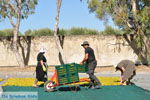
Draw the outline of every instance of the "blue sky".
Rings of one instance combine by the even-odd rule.
[[[93,13],[89,13],[89,9],[87,7],[87,3],[85,2],[80,2],[80,0],[63,0],[61,9],[60,18],[60,22],[59,27],[61,28],[68,29],[74,27],[84,27],[98,30],[100,31],[105,29],[104,23],[98,19],[97,19]],[[38,5],[37,5],[35,10],[35,14],[29,16],[28,19],[25,19],[21,21],[20,31],[23,33],[24,32],[29,29],[33,29],[48,28],[54,29],[55,20],[56,10],[56,0],[39,0]],[[10,24],[8,19],[6,19],[1,22],[0,23],[0,30],[11,28],[13,27]],[[112,27],[116,27],[110,19],[109,23]]]

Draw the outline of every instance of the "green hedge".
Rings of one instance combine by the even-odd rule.
[[[13,36],[13,29],[6,29],[4,30],[0,30],[0,36]],[[19,36],[22,36],[21,32],[19,32]]]
[[[53,31],[52,30],[47,28],[42,28],[44,29],[34,30],[27,30],[24,35],[27,36],[48,36],[53,35]]]
[[[0,36],[13,36],[13,30],[11,29],[4,29],[6,30],[1,30],[0,32]]]
[[[115,35],[119,34],[123,34],[123,31],[116,29],[115,29],[110,26],[106,26],[105,30],[100,32],[101,31],[99,31],[92,29],[84,28],[74,27],[70,29],[59,29],[59,33],[57,34],[62,35],[97,35],[101,34],[106,35],[113,35],[111,34]],[[30,36],[53,36],[54,31],[52,29],[46,28],[41,28],[43,29],[33,30],[30,29],[28,30],[23,34],[19,33],[19,35]],[[4,29],[6,30],[1,30],[0,32],[0,36],[13,36],[13,30],[11,29]]]
[[[58,34],[61,35],[92,35],[99,34],[101,33],[97,31],[92,29],[82,28],[73,28],[69,29],[60,29]],[[36,30],[27,30],[25,33],[26,36],[49,36],[53,35],[54,31],[50,29],[46,28],[42,29]]]
[[[102,34],[107,35],[118,35],[123,34],[123,31],[122,31],[118,29],[116,29],[110,26],[106,26],[104,32],[103,30]]]

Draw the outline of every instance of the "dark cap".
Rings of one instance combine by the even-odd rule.
[[[81,43],[81,46],[88,45],[89,45],[88,41],[84,41],[82,45]]]

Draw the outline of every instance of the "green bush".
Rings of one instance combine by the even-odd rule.
[[[60,29],[58,34],[61,35],[68,35],[68,30],[62,29]]]
[[[84,28],[74,28],[76,27],[72,28],[69,30],[68,31],[68,35],[95,35],[100,33],[96,30]]]
[[[112,28],[111,26],[106,25],[105,30],[102,32],[101,33],[105,35],[116,35],[123,34],[123,32],[121,30]]]
[[[69,29],[65,30],[67,29],[59,29],[59,33],[57,34],[62,35],[92,35],[99,34],[99,32],[95,30],[84,28],[73,28]],[[25,36],[50,36],[54,34],[54,31],[50,29],[46,28],[42,29],[36,30],[28,30],[25,32]]]
[[[47,28],[42,28],[44,29],[34,30],[28,30],[25,32],[25,36],[49,36],[53,35],[53,31],[52,30]]]
[[[13,29],[4,29],[6,30],[1,30],[0,32],[0,36],[13,36]]]
[[[98,34],[111,35],[123,34],[123,31],[119,30],[120,29],[115,29],[110,26],[106,26],[105,30],[101,32],[97,31],[98,30],[84,28],[74,27],[70,29],[59,29],[59,33],[57,34],[62,35],[96,35]],[[53,36],[54,32],[54,31],[48,28],[41,28],[43,29],[33,30],[30,29],[28,30],[24,33],[25,36]],[[6,30],[1,30],[0,32],[0,36],[13,36],[13,29],[4,29]],[[20,33],[18,34],[21,36],[23,35]]]
[[[0,36],[13,36],[13,29],[3,29],[5,30],[0,30]],[[22,36],[22,34],[23,33],[19,32],[19,36]]]

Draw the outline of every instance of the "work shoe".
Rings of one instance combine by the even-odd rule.
[[[91,86],[90,89],[95,89],[95,86]]]
[[[89,87],[91,89],[100,89],[101,87],[101,85],[98,85]]]

